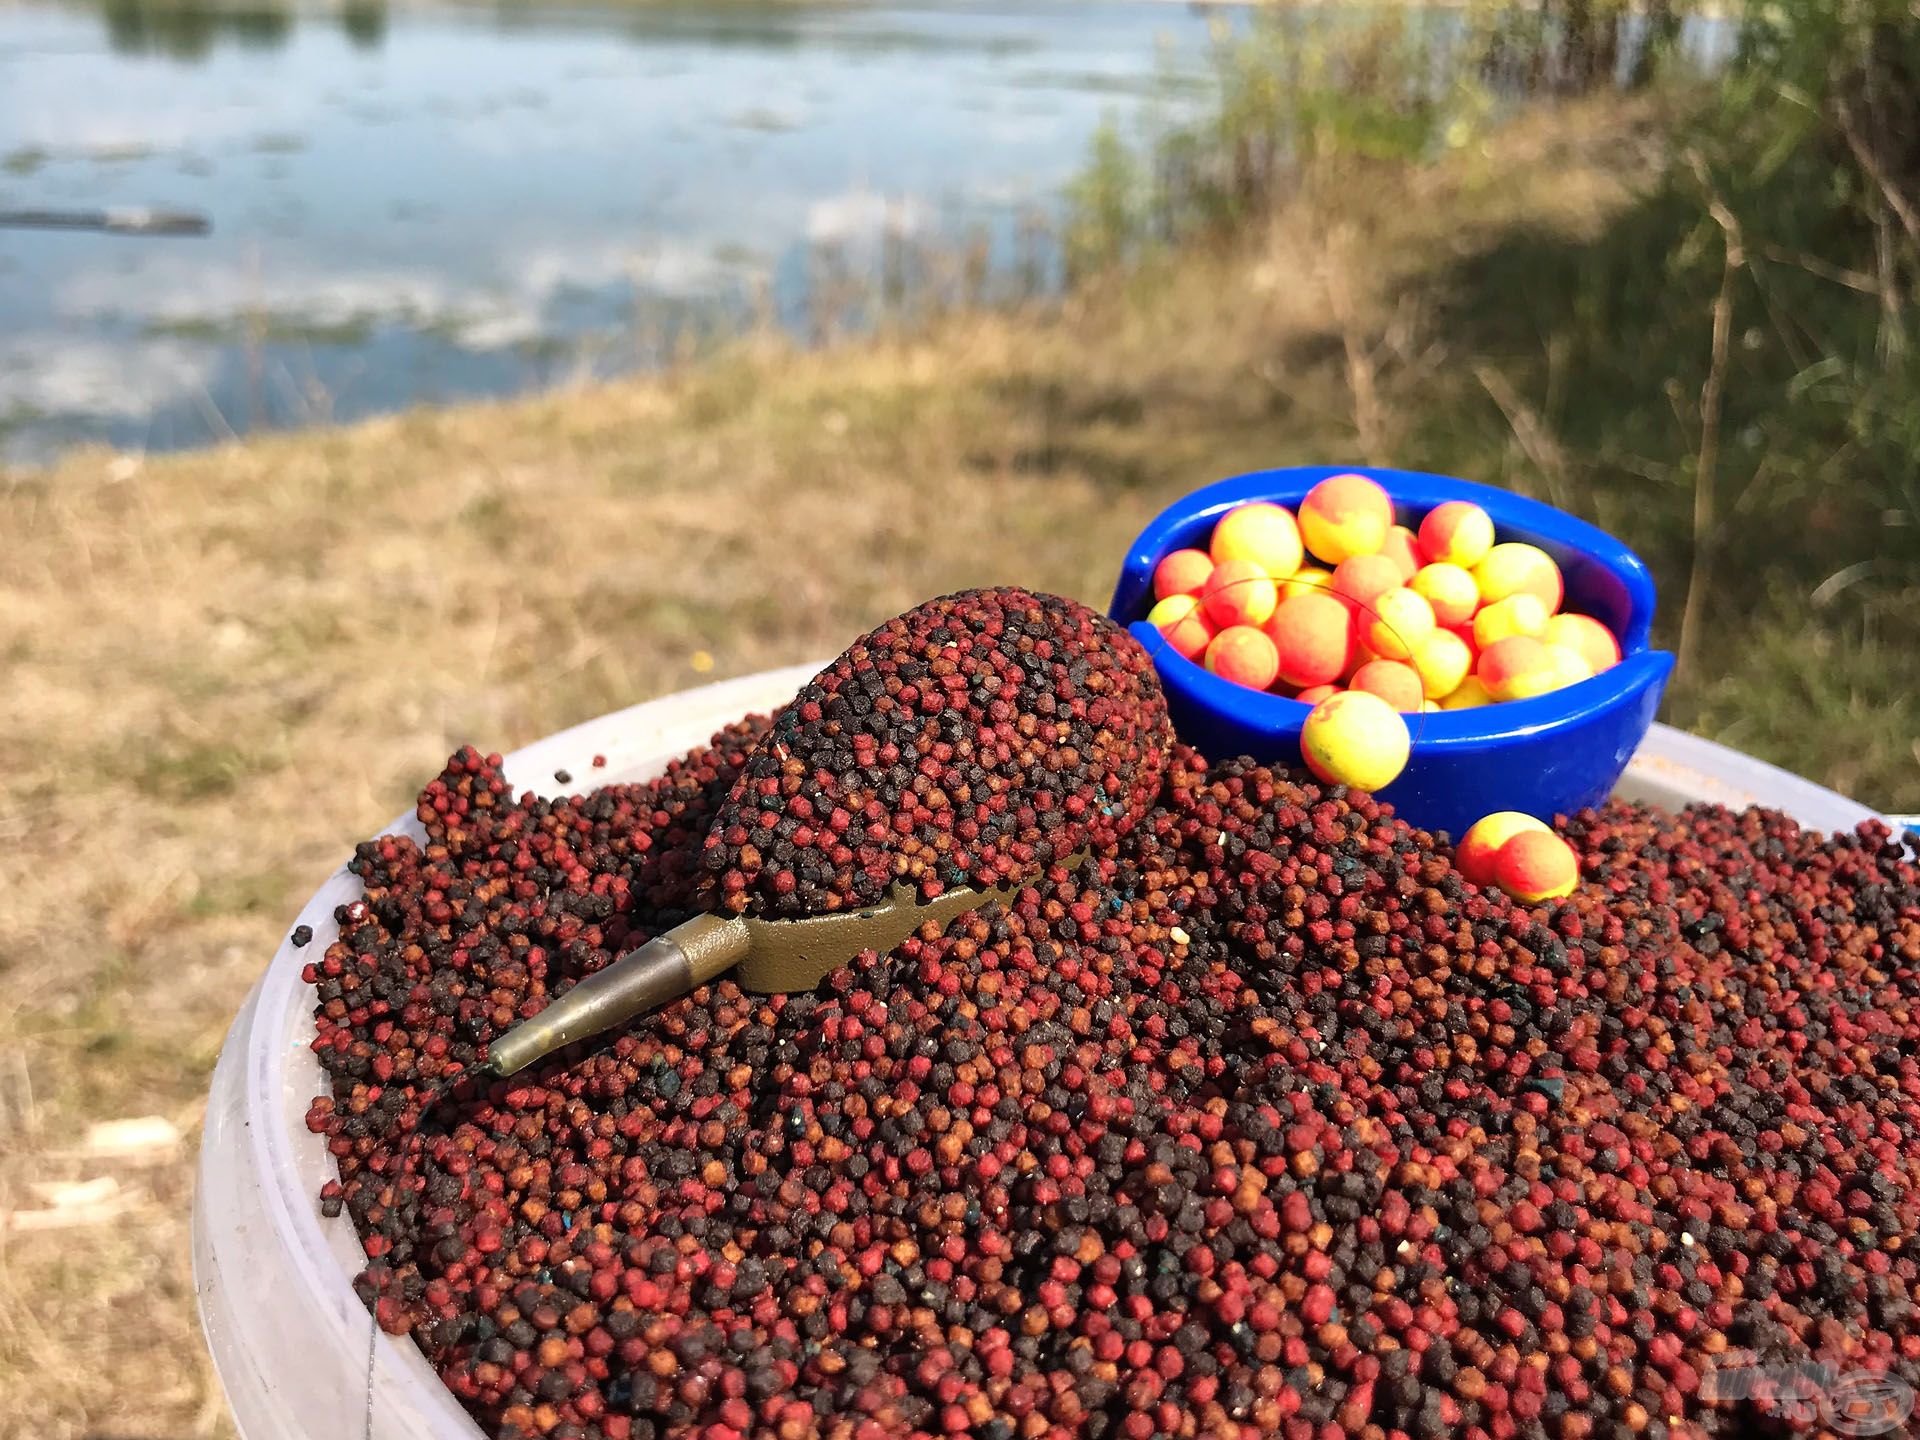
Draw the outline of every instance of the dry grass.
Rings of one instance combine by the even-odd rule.
[[[876,620],[934,592],[1011,579],[1104,602],[1122,546],[1147,515],[1195,483],[1253,465],[1401,452],[1395,400],[1440,362],[1408,302],[1420,274],[1516,221],[1573,232],[1592,228],[1624,194],[1621,131],[1563,118],[1513,132],[1480,154],[1343,208],[1337,234],[1315,223],[1311,202],[1256,248],[1165,262],[1050,316],[959,317],[918,338],[875,339],[809,357],[758,344],[670,375],[515,403],[433,412],[151,461],[89,453],[0,485],[0,655],[7,658],[0,746],[0,1210],[34,1205],[26,1182],[111,1174],[134,1205],[105,1224],[0,1237],[0,1435],[156,1437],[213,1434],[225,1424],[198,1342],[185,1255],[191,1160],[182,1152],[140,1167],[63,1153],[91,1120],[158,1112],[189,1130],[226,1026],[286,919],[355,839],[388,819],[458,742],[506,749],[597,713],[699,681],[832,650]]]

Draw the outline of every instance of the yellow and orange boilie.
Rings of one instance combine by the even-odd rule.
[[[1296,513],[1272,502],[1254,502],[1232,509],[1218,521],[1206,547],[1177,550],[1162,558],[1154,576],[1157,604],[1149,618],[1185,657],[1237,682],[1314,703],[1354,687],[1388,700],[1403,712],[1465,708],[1550,693],[1606,669],[1621,658],[1618,640],[1604,624],[1588,616],[1562,612],[1564,582],[1552,557],[1533,545],[1499,538],[1487,511],[1469,502],[1449,501],[1423,516],[1416,527],[1398,522],[1390,495],[1373,480],[1352,474],[1329,477],[1310,490]],[[1249,640],[1248,628],[1272,640],[1275,663],[1269,674],[1265,648]]]
[[[1497,886],[1527,904],[1563,897],[1576,889],[1580,878],[1579,858],[1567,841],[1539,819],[1520,812],[1505,811],[1488,814],[1469,827],[1455,849],[1455,864],[1461,875],[1482,886]]]

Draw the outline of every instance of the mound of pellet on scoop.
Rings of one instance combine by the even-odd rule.
[[[772,734],[750,757],[707,842],[704,861],[715,877],[712,909],[777,917],[804,916],[880,902],[895,884],[912,885],[925,899],[966,883],[988,890],[1081,849],[1109,847],[1157,792],[1170,738],[1164,701],[1144,650],[1108,619],[1069,599],[1004,588],[966,592],[921,604],[857,641],[775,717]]]
[[[656,781],[553,803],[507,796],[494,761],[464,751],[421,797],[428,842],[372,841],[355,862],[369,890],[314,973],[330,1091],[309,1114],[341,1163],[324,1204],[349,1211],[369,1254],[359,1287],[388,1331],[411,1336],[490,1436],[625,1440],[912,1436],[1491,1440],[1839,1433],[1822,1404],[1898,1405],[1920,1377],[1912,1240],[1920,1213],[1920,867],[1884,828],[1825,839],[1772,814],[1609,807],[1568,824],[1585,878],[1568,899],[1528,908],[1462,880],[1447,848],[1358,795],[1176,748],[1137,823],[1078,869],[1051,864],[1017,895],[838,972],[815,993],[763,998],[713,984],[596,1047],[444,1105],[415,1144],[395,1125],[449,1066],[615,951],[680,919],[714,875],[687,858],[776,738],[741,728]],[[1798,1402],[1767,1376],[1825,1375],[1828,1389]]]

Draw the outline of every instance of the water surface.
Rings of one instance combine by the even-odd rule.
[[[1050,283],[1056,262],[1044,232],[1102,117],[1133,123],[1147,106],[1177,107],[1206,63],[1208,17],[1183,6],[1074,0],[1013,5],[703,6],[234,12],[128,0],[92,5],[29,2],[0,10],[0,208],[151,206],[203,213],[214,226],[208,238],[146,239],[0,229],[0,457],[36,460],[82,438],[153,449],[197,445],[254,427],[341,420],[424,401],[499,394],[650,364],[697,336],[763,317],[804,335],[867,318],[889,291],[989,292]]]
[[[777,324],[810,341],[895,309],[1045,291],[1058,284],[1061,196],[1105,118],[1133,135],[1175,121],[1206,95],[1214,30],[1245,26],[1248,10],[1122,0],[889,0],[843,5],[802,0],[660,0],[582,9],[547,3],[388,8],[377,0],[312,13],[262,0],[20,0],[0,6],[0,210],[148,206],[205,215],[207,238],[142,239],[0,228],[0,460],[40,460],[81,439],[156,450],[201,444],[257,428],[344,420],[418,403],[503,394],[643,367],[749,323]],[[1402,9],[1439,68],[1463,34],[1463,10]],[[1728,27],[1693,19],[1685,48],[1710,64],[1725,57]],[[1322,12],[1343,25],[1381,14],[1360,3]]]

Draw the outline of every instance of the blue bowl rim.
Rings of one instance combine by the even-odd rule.
[[[1221,679],[1174,651],[1154,627],[1134,617],[1143,614],[1153,568],[1178,532],[1253,499],[1295,504],[1320,479],[1353,472],[1377,480],[1399,504],[1422,512],[1447,500],[1470,500],[1486,509],[1503,539],[1540,540],[1581,552],[1617,577],[1630,601],[1621,663],[1592,678],[1548,695],[1467,710],[1430,712],[1409,717],[1416,751],[1473,751],[1570,726],[1628,703],[1671,673],[1673,656],[1648,648],[1656,592],[1650,571],[1634,552],[1606,532],[1543,502],[1457,477],[1379,467],[1322,465],[1272,468],[1229,477],[1195,490],[1162,510],[1130,544],[1108,613],[1140,641],[1164,677],[1171,671],[1178,685],[1210,710],[1276,737],[1297,736],[1310,707],[1291,698],[1255,692]]]

